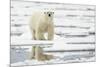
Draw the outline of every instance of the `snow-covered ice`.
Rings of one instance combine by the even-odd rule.
[[[18,66],[31,65],[46,64],[63,63],[78,62],[82,62],[95,61],[95,6],[89,5],[83,5],[65,4],[53,3],[35,2],[19,1],[15,0],[17,1],[13,0],[15,1],[11,1],[11,66]],[[29,23],[31,15],[34,10],[38,11],[39,10],[45,11],[50,10],[54,11],[55,12],[54,17],[54,36],[54,40],[52,41],[47,41],[49,40],[44,41],[36,40],[32,40],[32,36],[30,32]],[[33,46],[34,45],[38,45],[42,47],[43,47],[44,53],[48,54],[52,54],[56,57],[55,58],[48,61],[40,62],[36,60],[30,60],[29,58],[29,54],[31,50],[31,46]],[[66,52],[63,52],[64,50]],[[62,52],[60,52],[61,50]]]

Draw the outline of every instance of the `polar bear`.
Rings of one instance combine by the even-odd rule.
[[[46,11],[48,12],[34,12],[31,18],[30,25],[29,23],[32,34],[32,39],[37,40],[53,40],[54,36],[54,27],[53,18],[54,12]],[[46,33],[48,34],[47,39],[44,37],[45,32]]]

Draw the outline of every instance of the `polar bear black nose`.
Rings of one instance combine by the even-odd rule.
[[[52,14],[48,14],[49,18],[51,15]]]

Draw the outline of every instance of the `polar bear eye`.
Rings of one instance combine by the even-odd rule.
[[[46,14],[46,12],[43,13]]]
[[[51,13],[54,14],[54,12]]]

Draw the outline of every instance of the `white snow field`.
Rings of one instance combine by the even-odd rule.
[[[95,61],[95,6],[93,5],[86,5],[68,4],[52,3],[38,2],[34,2],[22,1],[12,0],[11,3],[11,40],[11,66],[19,66],[30,65],[47,64],[62,63],[79,62]],[[45,40],[47,41],[32,40],[32,35],[31,35],[29,26],[30,18],[32,15],[33,11],[47,11],[49,10],[54,12],[54,33],[54,40],[52,41]],[[36,60],[30,60],[28,57],[30,53],[31,49],[31,48],[33,45],[37,45],[43,47],[44,51],[45,52],[43,53],[52,54],[56,57],[55,58],[48,61],[42,61],[40,62]],[[47,35],[46,33],[45,36]]]

